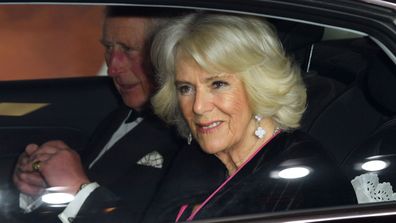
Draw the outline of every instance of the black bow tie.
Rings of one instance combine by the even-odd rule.
[[[143,113],[138,111],[132,110],[131,110],[129,115],[125,121],[125,123],[130,123],[136,120],[137,118],[142,117],[143,117]]]

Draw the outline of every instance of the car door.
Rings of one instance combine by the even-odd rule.
[[[78,78],[44,79],[40,80],[6,81],[0,82],[0,188],[2,192],[6,191],[11,188],[11,176],[13,168],[18,156],[24,151],[25,147],[28,143],[35,143],[40,144],[49,140],[63,140],[74,149],[81,152],[92,134],[95,128],[103,118],[116,108],[120,102],[119,96],[113,85],[111,78],[107,77],[84,77]]]

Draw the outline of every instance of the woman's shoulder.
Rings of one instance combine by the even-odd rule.
[[[284,138],[290,142],[288,143],[304,143],[315,144],[318,146],[320,146],[320,142],[312,137],[312,136],[305,132],[297,129],[298,130],[285,131],[280,134],[279,135],[279,136]]]
[[[320,151],[324,150],[322,144],[307,133],[304,132],[300,130],[295,130],[291,131],[286,131],[282,132],[277,136],[274,138],[275,144],[281,144],[284,148],[285,149],[292,149],[294,150],[315,152],[316,151],[320,152]]]
[[[322,146],[320,142],[316,140],[308,134],[298,130],[291,132],[283,132],[276,137],[277,145],[276,149],[280,150],[276,156],[272,156],[270,168],[273,172],[285,170],[291,170],[297,166],[300,171],[303,167],[308,175],[305,177],[298,178],[301,182],[305,182],[302,190],[304,198],[305,207],[317,207],[334,204],[338,205],[343,204],[350,204],[354,203],[354,193],[350,183],[335,161],[332,155]],[[299,181],[293,178],[287,182]],[[317,200],[318,197],[322,197],[324,199]]]
[[[272,149],[276,151],[278,158],[282,160],[306,160],[323,162],[330,165],[335,165],[335,161],[333,155],[326,151],[320,142],[308,134],[302,131],[298,130],[283,132],[274,138],[273,142]]]

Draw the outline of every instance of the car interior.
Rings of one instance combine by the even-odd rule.
[[[306,84],[308,93],[307,106],[301,124],[301,129],[307,132],[321,142],[328,152],[333,155],[337,162],[341,165],[354,147],[366,139],[382,125],[392,118],[392,106],[394,102],[391,96],[392,83],[388,82],[390,77],[394,78],[394,65],[367,36],[362,36],[344,39],[326,39],[323,35],[326,28],[283,21],[275,24],[282,42],[287,52],[291,54],[301,66],[303,78]],[[374,79],[376,83],[372,83]]]
[[[303,78],[307,87],[307,107],[302,120],[300,129],[308,133],[320,142],[328,153],[334,158],[336,162],[350,180],[369,172],[377,174],[380,182],[387,182],[383,184],[395,185],[394,172],[394,139],[396,135],[395,128],[395,102],[396,66],[392,61],[374,41],[367,36],[358,34],[344,35],[343,31],[335,30],[331,28],[282,21],[275,24],[282,42],[286,50],[301,66]],[[384,169],[367,170],[361,166],[372,160],[384,162]],[[378,194],[385,193],[391,193],[382,188],[371,194],[375,202],[390,201],[390,197],[385,199]],[[331,38],[324,36],[325,31],[333,33]]]
[[[395,65],[374,42],[364,35],[356,38],[321,40],[311,44],[313,50],[310,55],[310,68],[305,77],[308,93],[308,105],[302,121],[302,129],[320,141],[326,149],[334,158],[350,179],[366,172],[360,165],[369,160],[378,159],[386,161],[387,168],[377,172],[381,180],[395,185],[394,170],[394,139],[396,135],[395,128],[395,113],[396,109],[394,100],[396,79],[396,69]]]
[[[273,18],[267,18],[275,26],[286,51],[300,65],[308,93],[307,106],[301,124],[301,129],[317,139],[334,159],[350,180],[366,172],[360,165],[369,160],[384,160],[388,168],[377,172],[381,182],[388,182],[392,185],[396,185],[395,171],[396,121],[395,117],[396,113],[396,65],[370,37],[364,34],[357,34],[352,31]],[[0,81],[0,108],[2,103],[45,103],[45,106],[22,115],[12,115],[0,112],[0,184],[1,196],[6,196],[6,191],[15,191],[10,179],[16,159],[28,143],[41,143],[51,139],[59,139],[63,140],[81,152],[99,122],[122,102],[109,77],[83,77],[73,78],[8,81]],[[16,204],[11,203],[3,205],[10,207]]]
[[[63,140],[79,152],[81,152],[97,125],[112,111],[122,102],[113,84],[112,80],[107,77],[83,77],[81,78],[68,78],[56,79],[8,81],[0,83],[1,104],[6,103],[15,103],[20,106],[29,103],[44,103],[49,105],[23,115],[2,115],[2,111],[8,111],[6,107],[0,111],[0,121],[1,125],[0,130],[0,188],[2,197],[11,196],[9,192],[16,192],[11,179],[13,169],[18,157],[24,150],[27,144],[32,143],[40,144],[50,140]],[[7,204],[3,203],[6,206],[15,207],[14,203]],[[3,201],[9,201],[7,198]]]

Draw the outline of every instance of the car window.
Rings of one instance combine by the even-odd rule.
[[[101,30],[103,11],[103,6],[93,6],[83,5],[79,6],[63,5],[29,5],[21,4],[19,5],[0,5],[0,12],[1,31],[0,40],[1,44],[0,63],[2,70],[0,76],[0,80],[11,80],[34,79],[53,78],[87,76],[94,76],[100,73],[104,73],[102,69],[103,63],[103,51],[99,42]]]
[[[286,53],[301,70],[301,75],[307,91],[307,104],[298,130],[315,140],[334,166],[333,170],[328,170],[309,152],[296,156],[291,152],[290,158],[276,162],[269,162],[262,174],[263,180],[250,189],[249,182],[237,182],[231,185],[238,189],[235,194],[247,194],[262,187],[269,188],[265,193],[257,193],[257,202],[267,202],[269,208],[265,211],[243,206],[243,199],[235,202],[242,202],[235,205],[232,199],[222,207],[210,206],[215,209],[234,205],[237,210],[224,218],[213,218],[218,222],[238,221],[243,222],[256,218],[259,223],[261,214],[264,222],[271,222],[274,216],[291,215],[305,210],[321,208],[332,208],[336,215],[344,210],[349,211],[359,210],[365,214],[372,207],[384,207],[384,204],[396,205],[395,151],[396,143],[396,105],[395,101],[396,77],[395,52],[391,51],[375,37],[369,33],[342,27],[337,27],[317,21],[290,18],[279,16],[268,16],[255,13],[261,19],[269,21],[274,27]],[[25,5],[0,5],[0,22],[1,26],[0,39],[4,44],[0,48],[0,65],[2,69],[0,80],[17,80],[93,76],[100,75],[106,72],[100,38],[104,6],[52,5]],[[171,206],[191,211],[195,208],[178,202],[176,197],[183,193],[184,198],[189,196],[192,190],[202,203],[204,197],[212,197],[211,192],[222,189],[222,182],[228,183],[229,175],[211,159],[210,167],[219,170],[213,181],[215,187],[196,192],[202,176],[193,171],[200,171],[198,167],[202,167],[206,172],[210,172],[209,167],[196,164],[191,160],[191,168],[182,169],[176,164],[172,164],[169,170],[173,178],[166,178],[159,186],[157,199],[169,199]],[[26,215],[19,210],[18,202],[5,204],[16,222],[22,222],[26,219],[40,219],[50,214],[58,213],[68,204],[50,205],[39,199],[40,204],[47,205],[41,212]],[[128,191],[128,181],[121,185],[104,185],[115,190]],[[102,209],[110,216],[113,210],[124,209],[121,201],[119,206]],[[334,185],[338,187],[339,193],[346,196],[331,195],[326,194],[326,190],[334,189]],[[301,190],[312,175],[318,178],[313,184]],[[147,213],[154,213],[149,219],[160,217],[162,213],[151,212],[149,208]],[[307,200],[316,200],[308,206],[298,207]],[[9,182],[4,188],[18,194]],[[16,159],[16,154],[6,163],[11,166]],[[334,169],[340,174],[322,175],[322,173],[333,173]],[[195,153],[201,156],[200,149],[197,145]],[[211,216],[200,220],[211,222]],[[158,210],[168,211],[167,207],[159,207]],[[187,163],[176,159],[172,162]],[[389,41],[396,44],[396,38]],[[293,205],[284,200],[292,200]],[[9,171],[0,174],[10,175]],[[253,191],[246,191],[242,188],[248,188]]]
[[[334,28],[326,27],[324,31],[323,37],[322,40],[341,39],[345,39],[358,38],[364,36],[363,34],[359,34],[349,31],[342,30]]]

